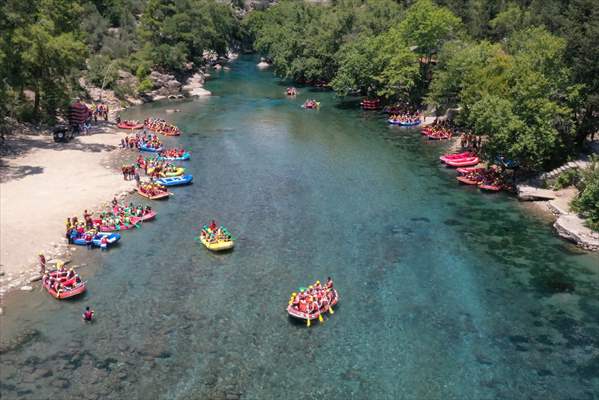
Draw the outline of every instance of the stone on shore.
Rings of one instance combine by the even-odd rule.
[[[554,225],[554,227],[560,236],[577,244],[581,247],[590,250],[599,250],[599,233],[593,231],[584,225],[584,220],[575,215],[568,214],[559,216]]]
[[[210,96],[211,92],[203,88],[203,86],[205,79],[205,75],[200,73],[196,73],[186,80],[186,84],[182,87],[182,91],[188,93],[188,95],[201,97],[204,96]]]
[[[551,200],[556,198],[555,193],[551,190],[542,189],[531,186],[525,185],[518,185],[517,187],[518,195],[518,199],[524,201],[547,200]]]
[[[261,69],[265,69],[270,67],[270,63],[269,63],[263,58],[262,57],[260,61],[257,65],[258,68]]]
[[[270,67],[270,64],[265,61],[260,61],[257,65],[258,68],[261,69],[265,69]]]
[[[23,285],[20,289],[20,290],[25,291],[32,291],[33,289],[33,287],[28,285],[24,286]]]

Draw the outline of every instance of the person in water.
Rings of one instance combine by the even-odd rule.
[[[94,313],[93,309],[92,311],[88,305],[82,315],[84,321],[87,322],[92,322],[94,317]]]
[[[331,278],[332,277],[328,277],[327,279],[326,286],[327,289],[333,289],[333,282]]]

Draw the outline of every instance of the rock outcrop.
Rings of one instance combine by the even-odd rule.
[[[196,73],[189,78],[188,78],[185,84],[182,88],[182,91],[186,93],[190,96],[210,96],[211,92],[203,88],[203,86],[205,79],[205,75],[201,73]]]
[[[270,64],[264,60],[262,59],[257,65],[258,68],[261,69],[265,69],[270,67]]]
[[[156,101],[164,99],[170,96],[176,96],[180,94],[182,85],[175,77],[174,75],[167,74],[163,74],[157,71],[152,71],[148,77],[152,83],[153,87],[152,91],[144,93],[144,96],[147,101]]]
[[[570,214],[565,214],[560,216],[559,216],[553,225],[560,237],[566,239],[575,243],[582,248],[593,251],[599,251],[599,233],[593,231],[584,225],[584,221],[576,215]]]

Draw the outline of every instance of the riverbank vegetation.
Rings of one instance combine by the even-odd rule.
[[[152,84],[147,79],[150,72],[156,70],[177,74],[203,66],[205,54],[224,56],[229,48],[239,41],[239,22],[231,6],[212,0],[186,0],[170,1],[148,0],[84,0],[77,2],[58,0],[25,2],[18,0],[8,0],[0,3],[0,114],[9,115],[24,121],[53,121],[58,111],[81,92],[79,78],[84,77],[95,86],[114,89],[120,97],[147,89]],[[117,84],[121,71],[135,75],[139,84],[133,85]]]
[[[542,170],[558,164],[579,149],[585,138],[599,127],[599,83],[596,59],[599,55],[599,45],[591,38],[599,33],[599,13],[590,1],[551,2],[553,7],[545,7],[534,1],[525,7],[516,2],[468,1],[445,1],[419,0],[407,8],[402,2],[343,0],[326,7],[303,2],[285,1],[262,12],[255,12],[245,21],[257,51],[271,59],[276,72],[286,78],[309,83],[326,82],[341,96],[352,94],[374,96],[422,107],[433,107],[439,115],[449,108],[461,108],[458,121],[465,129],[486,137],[486,150],[489,158],[499,155],[516,160],[527,170]]]

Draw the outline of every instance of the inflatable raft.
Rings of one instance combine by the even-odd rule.
[[[86,291],[86,282],[84,281],[76,282],[76,278],[72,278],[70,281],[74,280],[73,284],[69,284],[66,278],[56,278],[56,271],[52,271],[50,274],[54,273],[53,277],[58,280],[64,285],[65,283],[68,284],[66,288],[62,288],[57,291],[55,288],[50,285],[50,277],[46,277],[42,279],[42,285],[52,297],[60,300],[70,298],[81,294]]]
[[[215,252],[228,250],[233,248],[234,246],[234,241],[232,240],[219,240],[210,242],[206,240],[204,236],[200,236],[200,240],[203,245],[210,250]]]
[[[157,212],[153,210],[149,212],[144,214],[140,219],[143,222],[150,221],[156,218]]]
[[[449,160],[455,160],[459,159],[476,157],[476,154],[471,152],[461,152],[463,153],[450,154],[446,154],[439,157],[440,161],[445,162]]]
[[[477,185],[482,181],[471,177],[463,176],[459,176],[455,178],[461,183],[468,185]]]
[[[497,185],[490,184],[484,183],[480,183],[478,186],[480,190],[491,192],[498,192],[502,190],[502,187]]]
[[[100,247],[102,238],[105,237],[107,238],[107,245],[111,245],[117,242],[121,238],[120,234],[116,233],[104,232],[100,232],[92,237],[91,244],[95,246]],[[88,243],[84,237],[78,237],[73,240],[73,244],[78,245],[87,245]]]
[[[309,320],[311,321],[319,318],[319,316],[327,312],[330,308],[338,303],[339,297],[338,293],[336,289],[332,289],[332,297],[329,304],[324,304],[320,309],[315,311],[311,313],[306,312],[302,312],[291,304],[288,305],[287,310],[288,313],[291,317],[299,319],[308,321]]]
[[[139,150],[141,151],[158,153],[162,151],[163,149],[163,147],[161,146],[157,148],[148,147],[144,144],[142,144],[139,146]]]
[[[181,175],[183,176],[169,177],[161,178],[156,180],[156,183],[166,187],[175,186],[186,185],[191,183],[193,179],[193,175]]]
[[[141,129],[145,126],[141,123],[138,123],[134,121],[123,121],[119,123],[118,122],[117,126],[119,129],[136,130]]]
[[[170,192],[166,191],[158,193],[154,195],[150,195],[144,192],[143,192],[139,189],[137,190],[138,194],[139,194],[144,197],[151,200],[156,200],[168,198],[170,196]]]
[[[362,109],[365,110],[375,110],[380,109],[381,105],[379,99],[363,99],[360,104]]]
[[[158,160],[165,161],[185,161],[190,159],[190,154],[189,152],[185,152],[181,157],[164,157],[160,156],[159,155]]]
[[[185,171],[185,168],[181,167],[179,167],[172,171],[163,172],[162,171],[161,176],[168,178],[169,177],[175,177],[183,175]]]
[[[462,168],[458,168],[457,167],[456,172],[461,175],[465,175],[471,173],[482,173],[487,170],[485,168],[469,167],[464,167]]]
[[[479,158],[477,157],[469,157],[471,158],[466,158],[454,160],[448,160],[445,162],[447,166],[454,167],[465,167],[477,165],[479,162]]]
[[[301,107],[305,109],[318,109],[320,106],[320,102],[313,102],[311,103],[304,103]]]
[[[181,167],[177,167],[174,171],[166,172],[162,172],[160,173],[161,177],[174,177],[179,176],[184,174],[185,170],[185,168]],[[155,168],[148,168],[147,171],[148,174],[152,174],[154,172]]]
[[[421,122],[420,120],[411,122],[408,122],[400,121],[392,119],[388,119],[387,121],[389,124],[407,127],[410,127],[419,125]]]
[[[113,233],[101,232],[97,234],[96,234],[92,241],[95,246],[100,247],[101,245],[101,241],[103,237],[106,237],[108,246],[112,245],[119,241],[121,237],[119,233]]]
[[[93,220],[94,225],[99,225],[100,232],[109,232],[125,230],[133,229],[138,227],[138,223],[143,219],[139,217],[131,216],[129,219],[129,224],[109,225],[101,225],[102,221],[98,219]]]

